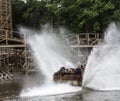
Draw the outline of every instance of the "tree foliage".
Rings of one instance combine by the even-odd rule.
[[[37,28],[42,24],[48,23],[48,22],[54,26],[55,27],[63,26],[77,33],[84,32],[101,32],[105,29],[107,25],[114,21],[115,22],[120,22],[120,4],[119,0],[38,0],[27,0],[27,2],[25,4],[23,1],[19,0],[12,0],[13,16],[14,26],[20,24],[32,27]]]

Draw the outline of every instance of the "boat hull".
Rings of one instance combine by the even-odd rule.
[[[64,75],[54,75],[54,81],[58,83],[58,82],[61,83],[69,83],[74,86],[81,86],[82,84],[82,76],[79,74],[68,74],[70,75],[66,74]]]

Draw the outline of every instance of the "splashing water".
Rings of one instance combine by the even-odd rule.
[[[57,85],[53,84],[55,85],[52,85],[48,86],[50,85],[44,86],[46,85],[37,87],[30,88],[26,90],[23,90],[21,94],[21,97],[32,96],[42,96],[55,95],[69,93],[77,92],[82,90],[82,88],[80,87],[74,87],[70,85],[66,84],[55,84]]]
[[[120,30],[118,26],[114,23],[112,23],[108,28],[105,34],[105,36],[103,42],[100,42],[98,46],[94,47],[92,53],[91,51],[91,55],[89,57],[85,72],[83,79],[83,86],[86,87],[96,90],[120,90],[120,61],[119,63],[120,57]]]
[[[24,28],[20,28],[20,31],[24,36],[26,43],[31,47],[32,51],[33,54],[32,54],[37,64],[38,69],[42,72],[43,76],[43,78],[45,82],[44,84],[33,88],[23,89],[21,95],[22,96],[36,96],[41,95],[39,96],[46,95],[57,94],[62,93],[64,93],[78,91],[82,88],[71,87],[70,85],[66,84],[60,84],[58,85],[54,84],[53,80],[53,76],[54,72],[58,71],[62,65],[68,67],[66,66],[74,67],[74,66],[70,60],[69,57],[71,54],[69,49],[65,46],[63,41],[59,40],[61,39],[57,37],[56,34],[52,34],[48,27],[46,27],[40,32],[39,32],[31,30]]]

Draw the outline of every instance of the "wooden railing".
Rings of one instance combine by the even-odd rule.
[[[82,34],[74,35],[67,37],[67,44],[71,46],[77,45],[78,47],[81,46],[85,46],[86,44],[86,47],[91,45],[92,46],[96,45],[100,39],[99,33],[80,33]]]
[[[23,44],[23,40],[13,36],[9,36],[9,31],[8,30],[0,29],[0,45],[7,44],[5,45],[9,44],[8,41],[11,41]],[[11,33],[19,34],[19,32],[15,31],[11,31]]]

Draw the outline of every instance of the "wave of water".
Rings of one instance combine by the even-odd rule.
[[[55,95],[69,93],[77,92],[83,90],[81,89],[83,88],[79,87],[72,86],[68,84],[55,84],[51,85],[46,85],[30,88],[26,90],[23,90],[20,96],[23,97],[25,97],[28,96],[26,97],[31,96],[42,96]]]
[[[36,63],[39,70],[43,75],[42,80],[44,80],[45,83],[41,85],[31,88],[23,88],[22,93],[21,91],[21,96],[30,96],[43,95],[47,95],[63,93],[72,92],[80,90],[81,88],[76,89],[76,87],[73,87],[68,84],[66,85],[61,84],[57,85],[53,82],[53,76],[54,72],[58,71],[59,70],[61,66],[70,67],[74,67],[74,66],[70,59],[71,55],[70,50],[61,39],[56,36],[56,34],[52,33],[51,32],[48,27],[44,27],[42,31],[34,31],[29,29],[23,28],[20,29],[20,31],[24,36],[25,41],[30,47],[32,51],[32,54],[34,58]],[[33,82],[35,81],[30,81]]]
[[[104,39],[103,41],[99,43],[99,45],[93,48],[93,51],[92,51],[90,56],[89,57],[85,71],[85,73],[83,79],[83,86],[86,87],[97,90],[120,90],[120,61],[119,63],[120,57],[120,30],[119,26],[118,26],[114,23],[112,23],[108,28],[105,33]]]

